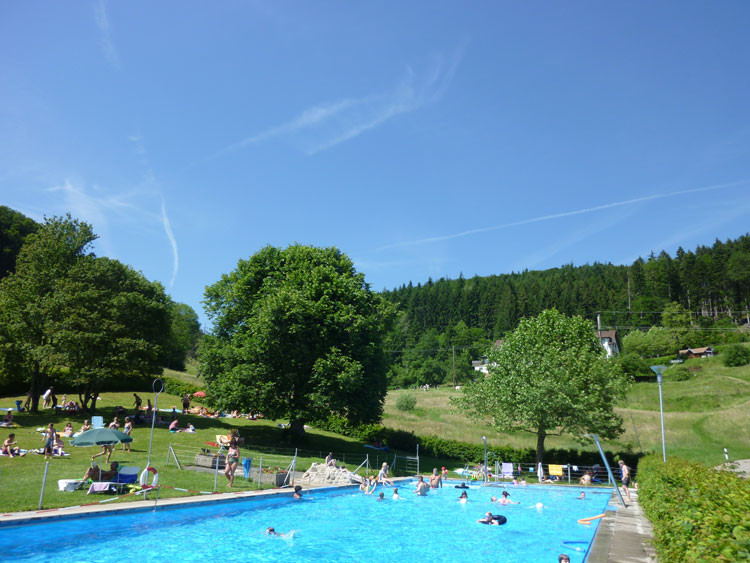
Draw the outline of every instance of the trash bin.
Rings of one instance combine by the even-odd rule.
[[[244,476],[246,479],[249,478],[251,469],[252,458],[246,458],[244,456],[241,460],[244,472]]]
[[[17,412],[21,413],[23,409],[21,400],[17,400],[15,401]]]

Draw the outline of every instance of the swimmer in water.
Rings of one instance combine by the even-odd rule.
[[[494,515],[490,512],[486,512],[484,518],[476,520],[478,524],[479,523],[489,525],[501,525],[506,523],[507,521],[506,517],[502,515]]]
[[[382,492],[380,492],[378,498],[377,497],[376,501],[384,501],[384,493]]]
[[[458,502],[466,503],[468,500],[468,496],[466,491],[463,491],[458,499],[460,501]]]
[[[494,497],[490,498],[492,502],[497,502],[502,505],[516,504],[520,504],[520,501],[516,502],[512,501],[508,498],[510,494],[506,491],[502,491],[502,498],[498,499]]]
[[[302,499],[303,497],[302,492],[301,494],[302,488],[299,484],[294,487],[294,493],[293,498],[296,499]]]
[[[579,496],[575,498],[577,498],[577,500],[581,500],[585,499],[585,493],[583,492],[581,492]]]
[[[393,499],[401,499],[400,495],[398,493],[398,489],[394,487],[393,490],[392,500]]]
[[[285,533],[283,533],[277,532],[273,527],[269,527],[265,530],[265,534],[270,536],[290,538],[294,536],[296,530],[292,530],[292,531]]]

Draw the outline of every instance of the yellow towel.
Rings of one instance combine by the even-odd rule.
[[[562,476],[563,474],[563,466],[561,465],[553,465],[551,464],[548,466],[549,470],[549,475],[552,476]]]

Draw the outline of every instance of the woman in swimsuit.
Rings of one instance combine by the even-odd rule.
[[[227,486],[232,488],[233,484],[234,476],[239,460],[238,432],[236,429],[232,429],[230,436],[229,448],[227,453],[225,474],[229,482]]]
[[[44,448],[44,452],[45,460],[50,459],[53,454],[53,450],[55,442],[56,431],[55,431],[53,423],[50,423],[47,428],[44,432],[43,438],[45,443]]]

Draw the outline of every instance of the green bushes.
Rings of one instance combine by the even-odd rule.
[[[704,466],[673,457],[665,465],[659,456],[651,455],[641,460],[638,476],[640,502],[654,529],[655,545],[660,561],[733,561],[750,559],[750,483],[742,480],[732,473],[708,469]]]
[[[396,408],[401,411],[412,411],[415,409],[417,401],[415,396],[412,394],[400,394],[396,402]]]
[[[179,380],[179,379],[168,377],[163,377],[162,379],[164,383],[164,392],[178,396],[183,396],[187,394],[191,395],[195,392],[199,391],[201,388],[193,384]]]
[[[666,379],[673,381],[686,381],[691,379],[692,375],[690,371],[687,366],[680,364],[670,367],[665,373]]]
[[[723,364],[728,367],[736,367],[743,366],[750,363],[750,351],[748,348],[738,344],[734,344],[726,347],[726,348],[721,355]]]

